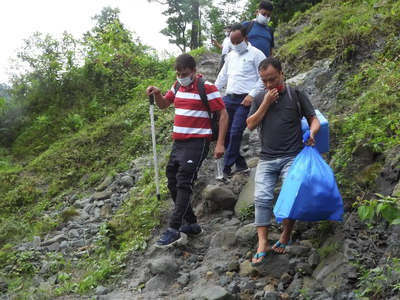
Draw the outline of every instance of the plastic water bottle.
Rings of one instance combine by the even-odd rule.
[[[215,159],[215,175],[216,179],[222,179],[223,177],[223,159],[221,158],[217,159]]]

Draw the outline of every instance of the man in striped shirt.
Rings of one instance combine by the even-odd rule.
[[[180,54],[175,61],[175,69],[180,86],[178,90],[175,89],[177,81],[164,97],[159,88],[150,85],[146,91],[149,96],[154,95],[157,106],[161,109],[165,109],[173,103],[175,107],[175,117],[172,137],[174,141],[168,164],[166,168],[166,175],[168,179],[168,187],[175,205],[168,227],[157,242],[155,246],[160,248],[169,246],[181,240],[180,232],[195,236],[201,235],[203,231],[197,220],[190,203],[193,193],[193,184],[197,177],[197,173],[208,152],[212,135],[211,124],[207,110],[202,101],[197,87],[198,79],[203,76],[197,73],[195,59],[189,54]],[[214,158],[221,158],[225,153],[224,143],[228,122],[228,115],[223,101],[217,88],[206,80],[204,86],[211,112],[219,114],[219,134],[214,153]]]

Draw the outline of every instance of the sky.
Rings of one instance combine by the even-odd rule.
[[[16,57],[16,50],[23,45],[23,40],[31,36],[37,31],[43,34],[49,34],[56,38],[60,38],[65,30],[76,38],[81,38],[83,34],[95,26],[96,22],[90,18],[97,14],[100,14],[103,7],[109,6],[120,9],[120,19],[127,29],[135,32],[142,42],[142,43],[153,47],[159,52],[166,50],[171,53],[179,53],[178,47],[168,43],[168,38],[160,33],[160,30],[166,26],[166,21],[167,17],[161,14],[166,7],[156,2],[150,3],[145,0],[73,0],[65,1],[41,0],[2,0],[0,3],[1,16],[0,17],[0,35],[1,39],[0,50],[0,83],[5,83],[9,80],[6,71],[9,66],[9,57]]]

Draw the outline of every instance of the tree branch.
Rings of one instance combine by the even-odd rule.
[[[156,2],[161,4],[164,5],[168,4],[167,0],[163,1],[157,0],[147,0],[149,3]]]

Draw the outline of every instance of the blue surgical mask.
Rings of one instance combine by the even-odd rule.
[[[267,25],[270,20],[270,17],[266,17],[260,14],[257,17],[257,22],[262,25]]]
[[[183,78],[178,78],[177,76],[177,81],[179,82],[181,86],[189,86],[193,81],[192,77],[191,79],[191,74],[190,76]]]
[[[240,44],[236,45],[232,45],[235,52],[236,51],[239,55],[244,53],[246,50],[248,46],[246,42],[245,41],[244,39]]]

